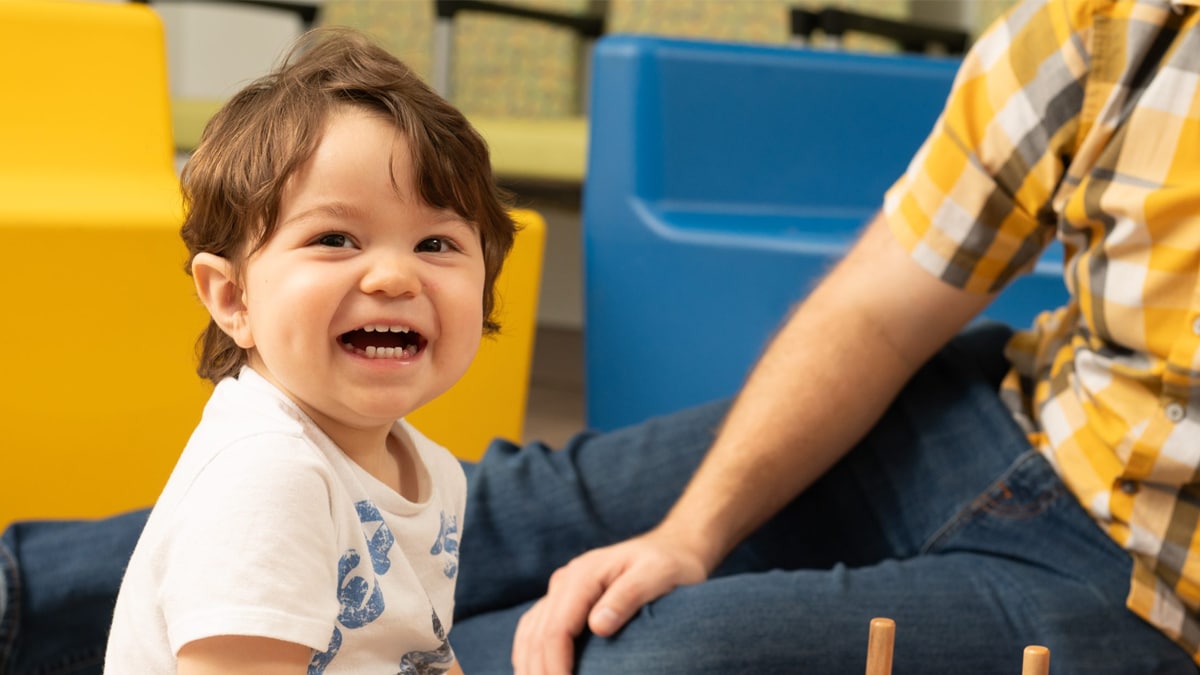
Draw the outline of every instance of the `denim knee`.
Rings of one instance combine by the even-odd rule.
[[[0,539],[0,674],[10,673],[9,662],[15,645],[18,609],[16,605],[19,594],[19,577],[15,557],[9,545],[10,534],[6,532]]]
[[[0,622],[0,675],[100,675],[109,626],[124,570],[149,513],[147,509],[98,520],[17,522],[9,526],[0,539],[0,572],[4,576],[6,600]]]

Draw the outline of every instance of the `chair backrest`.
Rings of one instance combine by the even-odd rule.
[[[13,66],[0,69],[0,88],[11,94],[0,111],[0,233],[8,241],[22,241],[20,252],[0,267],[0,284],[7,289],[4,331],[0,331],[0,371],[6,373],[0,411],[0,523],[11,518],[99,515],[152,502],[198,417],[208,389],[194,373],[193,345],[207,318],[183,270],[187,255],[178,233],[183,210],[174,169],[163,31],[155,13],[143,5],[12,0],[0,4],[0,60]]]
[[[0,238],[20,244],[0,268],[0,286],[8,290],[0,339],[0,440],[0,526],[14,519],[104,516],[154,502],[199,417],[211,387],[195,374],[195,340],[209,320],[183,270],[188,256],[178,232],[184,216],[173,161],[163,30],[156,14],[144,5],[34,0],[0,1],[0,60],[16,66],[0,69],[0,88],[12,94],[0,109]],[[476,458],[495,434],[520,438],[524,416],[545,230],[539,214],[522,210],[513,214],[524,227],[499,282],[502,332],[498,339],[486,338],[467,376],[435,406],[412,415],[414,425],[463,457]]]
[[[578,10],[533,7],[503,0],[432,0],[435,15],[434,54],[431,80],[435,88],[448,99],[455,100],[454,94],[456,17],[461,13],[472,13],[506,19],[509,24],[518,26],[524,23],[569,30],[577,36],[579,49],[576,61],[581,72],[569,80],[578,90],[576,108],[564,112],[571,114],[587,114],[587,69],[590,65],[591,45],[605,32],[606,0],[587,0]],[[520,39],[513,35],[509,52],[520,48]]]
[[[477,355],[466,375],[447,392],[410,415],[407,419],[424,433],[463,459],[475,461],[481,458],[491,439],[498,437],[519,441],[523,438],[537,322],[538,299],[542,275],[546,230],[545,220],[535,211],[517,209],[512,214],[520,229],[512,250],[497,281],[499,335],[483,338]]]
[[[13,0],[0,6],[5,19],[0,25],[0,50],[9,65],[0,72],[0,81],[7,93],[0,128],[0,169],[33,178],[45,173],[58,173],[69,167],[75,172],[138,181],[149,179],[159,185],[172,182],[171,128],[166,88],[167,78],[162,31],[153,12],[142,6],[107,7],[95,2],[37,2]],[[59,199],[73,201],[70,195],[60,194]]]
[[[590,157],[584,192],[585,344],[587,424],[607,429],[736,392],[748,370],[791,307],[848,248],[861,226],[880,208],[884,192],[902,172],[938,117],[958,66],[957,59],[907,55],[873,55],[789,47],[616,35],[599,40],[593,70]],[[1048,274],[1059,293],[1011,306],[993,305],[992,316],[1020,325],[1065,294],[1051,264]]]

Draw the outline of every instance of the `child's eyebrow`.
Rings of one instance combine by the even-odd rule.
[[[468,219],[461,216],[452,210],[448,209],[443,211],[443,215],[431,221],[430,224],[439,226],[443,225],[460,227],[474,231],[477,225]]]
[[[327,217],[339,220],[346,220],[361,217],[361,210],[352,204],[340,201],[333,201],[318,204],[288,217],[282,224],[313,218]]]
[[[353,203],[342,201],[331,201],[318,203],[279,222],[281,226],[296,222],[312,219],[326,218],[343,221],[361,219],[365,217],[364,212]],[[476,223],[460,215],[451,208],[437,210],[437,216],[428,222],[428,225],[437,226],[455,227],[475,232],[478,228]]]

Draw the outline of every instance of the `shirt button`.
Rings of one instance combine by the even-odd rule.
[[[1186,415],[1186,411],[1183,405],[1177,402],[1172,402],[1166,406],[1165,411],[1167,418],[1171,421],[1177,423],[1182,421]]]
[[[1129,479],[1122,479],[1119,484],[1119,489],[1127,495],[1133,495],[1137,493],[1139,489],[1137,481]]]

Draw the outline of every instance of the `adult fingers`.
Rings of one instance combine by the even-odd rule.
[[[672,591],[680,585],[696,583],[704,579],[705,573],[700,565],[672,555],[649,545],[643,545],[640,556],[618,575],[614,576],[588,615],[588,626],[594,634],[609,637],[622,627],[645,605]]]
[[[520,619],[514,639],[513,658],[514,670],[518,673],[534,675],[558,675],[571,672],[574,659],[574,640],[583,631],[588,614],[597,598],[602,595],[604,581],[594,575],[594,567],[586,564],[572,563],[552,574],[546,596],[541,599]]]

